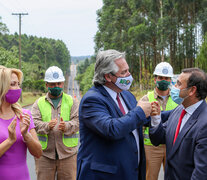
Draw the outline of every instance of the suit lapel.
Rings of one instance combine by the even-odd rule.
[[[130,110],[132,109],[132,106],[125,94],[121,92],[122,93],[120,93],[129,111]]]
[[[169,152],[172,149],[174,136],[175,132],[178,122],[179,117],[182,109],[182,106],[179,106],[173,110],[168,118],[168,120],[164,123],[164,127],[165,125],[167,129],[166,130],[166,135],[165,135],[167,140],[166,141],[166,147],[167,145]]]
[[[127,97],[124,93],[120,93],[129,111],[134,108],[132,105],[133,104],[129,102],[129,98],[127,98]],[[140,146],[143,146],[143,140],[142,142],[143,137],[142,128],[141,126],[139,127],[137,127],[137,131],[139,136],[139,142]]]
[[[203,102],[201,104],[194,112],[187,121],[183,127],[178,135],[176,140],[174,144],[173,146],[172,144],[172,149],[170,153],[169,154],[169,158],[176,152],[185,136],[194,125],[196,124],[197,120],[198,117],[200,113],[206,104],[207,103]],[[177,125],[176,123],[174,130],[174,134],[175,134],[175,130],[177,126]],[[173,145],[173,143],[174,135],[171,142],[172,142]]]
[[[169,153],[169,157],[174,154],[179,147],[181,143],[185,136],[188,132],[194,125],[197,121],[198,120],[193,118],[195,117],[191,116],[182,129],[178,135],[176,140],[174,144],[175,145],[172,145],[172,149],[170,155]],[[173,144],[174,137],[173,135],[172,143]]]
[[[99,91],[105,96],[105,97],[109,102],[110,105],[114,107],[119,116],[119,117],[123,116],[122,112],[121,111],[110,95],[103,86],[100,85],[100,86],[95,87],[100,90]]]
[[[176,129],[178,122],[181,112],[181,110],[179,110],[183,108],[180,108],[179,109],[176,114],[176,111],[172,117],[171,117],[172,119],[171,124],[167,125],[168,126],[168,130],[169,132],[167,134],[168,137],[166,138],[169,138],[169,145],[170,149],[172,148],[173,144],[174,137]]]

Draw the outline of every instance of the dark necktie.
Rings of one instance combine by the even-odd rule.
[[[116,98],[120,109],[124,116],[126,114],[122,104],[119,97],[119,93],[117,93],[117,97]]]
[[[183,118],[186,113],[185,109],[183,109],[180,116],[176,130],[173,143],[174,144],[179,133],[180,129],[180,128],[182,121]]]

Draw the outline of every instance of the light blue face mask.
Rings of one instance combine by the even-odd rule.
[[[185,99],[189,96],[184,97],[186,98],[181,98],[180,95],[180,91],[189,89],[187,88],[180,90],[181,89],[174,87],[176,86],[172,86],[171,91],[170,89],[170,94],[172,99],[175,103],[180,104],[178,105],[182,104],[182,103],[184,100]]]

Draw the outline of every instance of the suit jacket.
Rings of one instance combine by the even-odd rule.
[[[130,92],[126,91],[121,92],[121,96],[125,102],[129,112],[124,116],[114,101],[103,86],[99,85],[91,88],[83,97],[80,104],[79,109],[80,135],[80,147],[78,152],[77,165],[77,180],[145,180],[145,158],[142,131],[142,125],[148,121],[145,117],[144,111],[139,107],[136,106],[137,102],[134,96]],[[136,142],[132,131],[137,129],[139,136],[140,162],[138,167],[138,152]]]
[[[163,124],[161,122],[158,128],[150,128],[150,138],[153,144],[156,145],[162,144],[166,144],[166,152],[167,160],[166,158],[165,180],[207,180],[207,106],[204,100],[199,107],[195,110],[181,130],[173,146],[173,141],[176,129],[180,115],[182,110],[182,106],[178,106],[175,110],[168,112],[162,112],[162,119],[169,119]]]

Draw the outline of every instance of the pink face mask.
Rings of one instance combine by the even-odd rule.
[[[21,91],[23,90],[19,89],[11,89],[9,90],[8,90],[7,94],[5,96],[6,101],[11,104],[12,104],[16,103],[19,99],[21,95]]]

